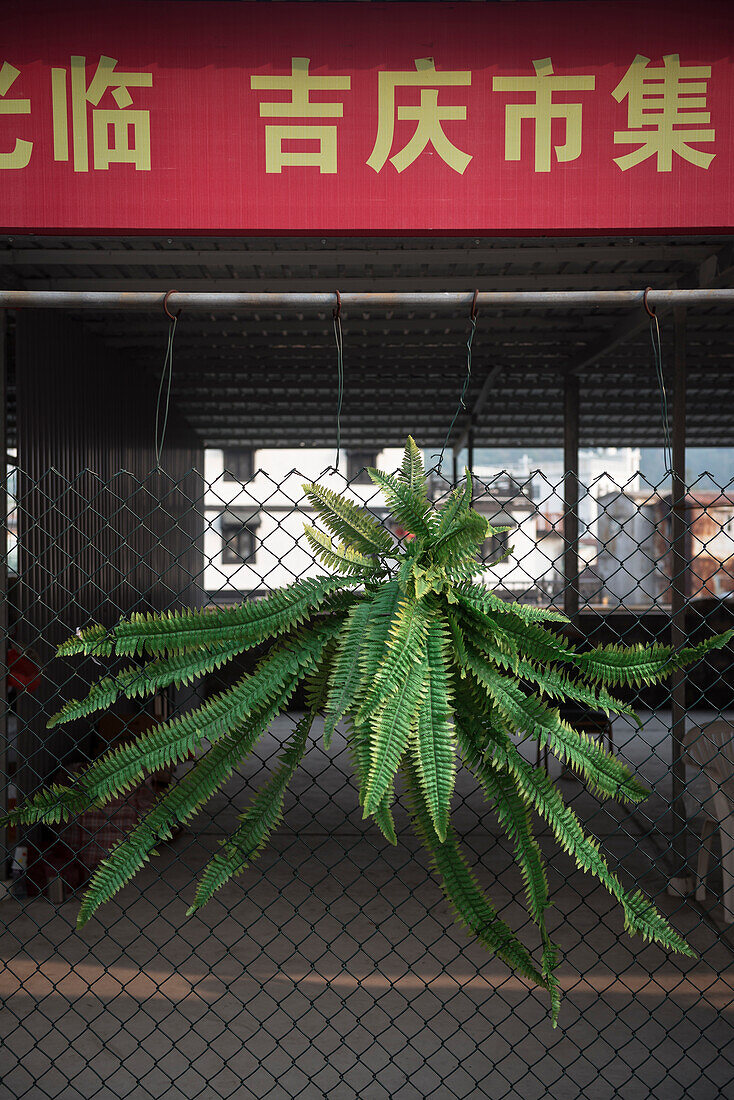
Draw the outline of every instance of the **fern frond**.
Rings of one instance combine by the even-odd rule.
[[[428,850],[434,868],[440,879],[445,895],[462,923],[491,951],[496,954],[511,968],[517,970],[535,984],[547,989],[547,983],[534,964],[531,956],[506,923],[499,917],[495,908],[483,892],[462,856],[454,830],[449,826],[446,839],[442,844],[434,831],[430,813],[424,801],[419,781],[411,765],[406,765],[404,769],[410,810],[417,832]]]
[[[491,635],[484,632],[482,618],[474,611],[469,612],[465,605],[458,610],[464,633],[471,643],[482,655],[501,668],[511,669],[516,676],[529,683],[536,685],[540,693],[557,700],[570,700],[584,704],[594,710],[628,715],[640,725],[639,719],[630,706],[612,696],[602,685],[587,686],[580,680],[573,680],[549,663],[544,663],[539,666],[520,656],[518,648],[520,641],[515,634],[491,622]]]
[[[390,533],[377,522],[366,510],[327,488],[316,484],[303,484],[303,490],[312,506],[327,528],[342,541],[361,554],[389,554],[393,547],[393,541]]]
[[[383,799],[386,791],[391,788],[398,768],[413,731],[412,724],[413,715],[418,712],[427,688],[427,667],[419,649],[417,654],[410,654],[395,690],[388,698],[379,716],[371,721],[370,756],[370,773],[364,796],[364,815],[373,814]]]
[[[297,725],[272,777],[257,794],[248,808],[239,818],[240,823],[229,839],[223,842],[220,850],[207,864],[197,885],[194,901],[185,915],[190,915],[209,901],[216,891],[243,871],[260,853],[271,834],[281,821],[285,794],[288,785],[304,754],[309,732],[313,723],[313,714],[306,714]]]
[[[344,715],[356,702],[360,686],[360,653],[365,641],[367,625],[372,611],[372,604],[362,603],[353,608],[346,620],[336,657],[333,663],[328,692],[324,725],[324,748],[329,748],[335,727]]]
[[[243,651],[288,632],[304,622],[325,602],[326,598],[346,585],[357,583],[355,579],[327,575],[295,582],[261,599],[246,601],[233,608],[209,608],[157,614],[136,614],[107,631],[106,652],[129,656],[146,653],[154,656],[180,653],[187,650],[240,641]],[[101,643],[100,627],[91,626],[59,647],[59,654],[83,653],[92,655],[98,651]]]
[[[550,904],[544,859],[532,830],[531,814],[532,804],[523,793],[516,779],[510,772],[489,766],[469,727],[457,724],[457,737],[464,760],[494,804],[497,815],[507,834],[514,842],[516,859],[524,878],[528,911],[539,928],[542,942],[542,970],[551,998],[551,1017],[553,1028],[557,1025],[561,996],[560,985],[554,974],[559,955],[558,947],[551,940],[546,927],[545,912]]]
[[[455,524],[467,517],[470,511],[473,491],[472,477],[470,471],[466,468],[466,480],[464,486],[454,489],[447,500],[438,511],[437,539],[445,538]]]
[[[15,812],[20,822],[41,821],[52,823],[80,813],[93,804],[102,805],[116,795],[129,790],[147,774],[189,758],[204,739],[214,742],[242,724],[250,715],[279,695],[295,675],[299,679],[313,669],[330,637],[336,633],[339,624],[328,624],[306,637],[294,640],[291,645],[266,656],[254,671],[198,708],[168,722],[105,754],[82,771],[71,786],[55,788],[55,801],[50,804],[37,795]]]
[[[481,603],[469,596],[462,585],[457,591],[457,604],[466,615],[474,630],[484,637],[494,639],[506,652],[515,654],[544,667],[553,662],[567,664],[573,660],[575,653],[568,640],[535,622],[525,621],[511,611],[500,614],[486,609]]]
[[[392,618],[388,623],[375,623],[375,630],[370,632],[365,649],[376,661],[370,661],[371,680],[365,680],[366,693],[359,711],[360,720],[372,723],[375,717],[379,714],[389,698],[397,692],[403,679],[412,666],[423,661],[422,650],[427,623],[427,615],[424,602],[405,596],[399,602]]]
[[[657,644],[646,646],[640,644],[633,646],[610,645],[596,648],[586,652],[573,654],[573,662],[587,678],[610,684],[640,686],[657,682],[670,674],[674,669],[694,663],[713,650],[723,648],[734,636],[734,628],[721,634],[712,636],[696,646],[683,648],[676,651],[673,647]]]
[[[528,912],[539,926],[544,922],[544,911],[549,906],[548,888],[542,855],[532,832],[528,803],[511,774],[494,769],[486,762],[482,748],[474,739],[469,724],[457,721],[456,728],[457,740],[464,760],[494,804],[500,822],[515,844],[516,854],[525,882]]]
[[[400,476],[417,501],[427,500],[427,485],[422,455],[412,436],[408,436],[401,466]]]
[[[358,785],[360,805],[364,806],[364,801],[370,769],[370,729],[356,722],[355,717],[351,713],[348,717],[347,742]],[[373,814],[374,820],[387,840],[393,845],[398,844],[392,812],[393,788],[391,784]]]
[[[113,651],[113,642],[106,627],[93,623],[82,629],[81,628],[65,642],[57,647],[57,656],[61,657],[81,654],[95,656],[110,656]]]
[[[426,497],[419,497],[401,480],[389,474],[370,468],[368,472],[371,479],[384,493],[391,512],[400,525],[416,536],[425,540],[431,539],[431,532],[428,518],[430,511],[430,506]]]
[[[149,859],[158,840],[172,837],[172,827],[186,821],[196,813],[228,778],[241,760],[251,751],[253,744],[279,711],[285,706],[297,683],[295,674],[272,703],[261,708],[240,728],[229,731],[170,789],[161,796],[153,807],[129,834],[115,846],[93,874],[78,914],[77,925],[80,929],[99,907],[114,896]]]
[[[624,798],[630,801],[639,801],[650,793],[639,783],[624,764],[605,750],[598,742],[575,730],[561,718],[558,709],[549,707],[535,696],[526,695],[522,688],[512,679],[496,671],[474,650],[469,648],[469,666],[498,709],[519,732],[529,733],[543,745],[548,744],[555,753],[584,775],[597,790],[614,798]]]
[[[554,785],[543,772],[527,763],[509,739],[502,748],[496,747],[490,764],[507,770],[514,775],[524,796],[532,802],[538,812],[549,824],[559,844],[575,861],[579,868],[594,875],[608,891],[622,904],[625,915],[625,926],[629,932],[638,932],[647,940],[654,940],[669,949],[694,957],[694,953],[678,933],[674,931],[652,904],[638,892],[631,896],[624,890],[619,880],[611,871],[596,842],[585,833],[575,814],[564,801]]]
[[[388,788],[373,814],[374,819],[382,833],[391,845],[397,846],[397,836],[392,811],[392,805],[394,798],[394,792],[392,783]]]
[[[469,603],[488,614],[493,614],[513,616],[525,623],[530,623],[546,621],[565,623],[569,621],[566,615],[555,609],[541,607],[505,600],[498,596],[490,590],[481,585],[467,583],[460,585],[460,591]]]
[[[367,626],[367,635],[360,654],[360,667],[365,691],[371,686],[385,651],[387,644],[391,624],[396,614],[402,598],[401,588],[395,578],[381,584],[379,588],[370,601],[370,614]]]
[[[152,694],[171,685],[178,687],[188,684],[220,667],[242,651],[241,642],[229,643],[219,643],[207,649],[188,651],[148,663],[141,667],[132,666],[113,676],[104,678],[94,685],[85,697],[68,701],[57,714],[53,715],[47,722],[47,728],[53,728],[59,724],[87,716],[99,710],[108,708],[121,696],[128,699]]]
[[[313,672],[305,677],[303,685],[305,698],[307,703],[307,709],[315,715],[324,710],[328,694],[329,682],[336,653],[336,638],[332,638],[327,644]]]
[[[427,624],[424,649],[426,670],[425,691],[418,705],[414,749],[415,768],[437,835],[442,842],[446,839],[451,799],[455,780],[455,748],[452,724],[451,691],[446,664],[447,639],[444,624],[435,612]]]
[[[407,598],[401,601],[385,635],[386,650],[356,718],[370,727],[370,770],[363,803],[365,815],[373,813],[392,781],[411,734],[411,721],[425,687],[425,671],[424,646],[427,618],[423,602]],[[371,636],[369,644],[375,644]]]
[[[374,576],[380,569],[372,559],[352,549],[343,543],[335,547],[330,537],[312,526],[305,523],[304,533],[317,558],[330,568],[348,576]]]
[[[451,569],[453,565],[467,558],[473,558],[479,551],[490,530],[487,519],[475,511],[470,511],[466,517],[454,523],[448,531],[436,539],[432,548],[434,561],[442,564]]]

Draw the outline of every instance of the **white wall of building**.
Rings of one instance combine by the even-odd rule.
[[[305,449],[301,450],[256,450],[253,457],[254,477],[243,485],[224,477],[223,451],[214,449],[205,451],[205,512],[206,526],[204,544],[205,562],[204,587],[208,593],[236,594],[273,588],[290,583],[297,578],[321,573],[324,568],[316,561],[303,533],[304,523],[313,523],[315,517],[308,507],[302,488],[304,482],[315,481],[337,492],[345,492],[347,467],[346,453],[341,454],[338,475],[333,471],[334,449]],[[225,563],[222,559],[221,515],[228,506],[251,514],[257,522],[255,557],[244,563]],[[375,507],[378,511],[384,504],[380,492],[371,485],[352,485],[347,492],[355,502]],[[387,449],[378,453],[377,462],[381,469],[399,470],[403,452],[399,449]]]
[[[254,476],[243,484],[225,478],[222,450],[208,450],[205,455],[205,589],[218,597],[271,589],[322,571],[303,534],[304,523],[315,521],[302,492],[303,481],[317,481],[339,493],[345,491],[348,465],[346,451],[341,452],[338,475],[333,471],[334,449],[260,449],[253,454]],[[508,560],[486,570],[484,581],[520,595],[533,589],[547,595],[557,590],[561,581],[563,546],[561,532],[539,532],[539,512],[553,516],[562,514],[562,461],[545,462],[542,472],[532,469],[529,455],[522,456],[509,472],[523,486],[516,499],[492,500],[493,480],[505,471],[492,467],[476,467],[477,480],[488,483],[488,492],[477,496],[476,504],[494,525],[511,525],[510,545],[514,548]],[[616,486],[638,486],[639,450],[626,449],[583,450],[580,454],[580,475],[582,486],[580,533],[596,533],[608,502],[620,496]],[[257,521],[254,556],[246,562],[231,563],[223,562],[222,512],[229,507]],[[635,594],[635,581],[624,582],[625,568],[612,568],[608,553],[606,575],[612,596],[627,600]],[[372,507],[378,514],[385,508],[381,493],[371,484],[352,484],[347,491],[354,501]],[[375,459],[379,468],[393,472],[400,467],[403,450],[396,448],[381,450]],[[636,531],[622,548],[625,535],[619,535],[620,552],[645,553],[632,546],[639,536]],[[588,546],[580,546],[582,561],[597,554],[593,538]],[[641,581],[641,592],[647,600],[648,581]]]

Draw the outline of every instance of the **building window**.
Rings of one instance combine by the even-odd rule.
[[[347,474],[348,480],[351,484],[367,484],[371,486],[372,482],[365,467],[375,467],[378,451],[360,450],[350,451],[347,454],[348,464]]]
[[[250,515],[240,513],[235,510],[228,510],[222,514],[221,521],[222,547],[222,563],[227,564],[240,564],[254,561],[256,549],[256,535],[258,520]]]
[[[223,453],[223,459],[224,481],[244,483],[252,479],[254,473],[253,454],[252,449],[244,448],[224,448]]]
[[[509,542],[510,532],[498,532],[490,536],[484,541],[481,554],[482,560],[486,562],[495,560],[505,554],[509,546]]]

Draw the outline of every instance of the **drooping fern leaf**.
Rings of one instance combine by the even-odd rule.
[[[425,690],[418,709],[414,746],[415,768],[438,838],[441,842],[445,841],[449,820],[450,803],[455,779],[455,750],[453,726],[452,697],[446,655],[448,647],[447,630],[438,613],[434,612],[427,625],[425,643]]]
[[[493,529],[473,507],[471,476],[437,509],[431,502],[420,451],[410,438],[397,476],[372,471],[397,524],[416,536],[401,544],[365,508],[321,485],[303,486],[317,520],[336,541],[312,527],[305,532],[317,558],[332,571],[234,607],[132,616],[112,626],[91,623],[59,648],[59,655],[140,658],[94,684],[84,698],[66,703],[49,725],[87,716],[123,698],[144,698],[167,686],[189,684],[257,645],[269,647],[253,671],[194,709],[178,715],[92,762],[71,783],[40,790],[2,822],[56,824],[128,791],[148,773],[180,762],[192,765],[102,862],[90,883],[78,918],[82,924],[136,874],[177,824],[186,823],[234,771],[304,679],[309,713],[296,729],[270,782],[257,794],[235,830],[203,871],[190,913],[251,864],[281,817],[285,787],[303,754],[313,713],[322,712],[327,749],[337,723],[343,722],[363,809],[392,844],[397,841],[392,813],[396,776],[402,770],[414,823],[459,920],[509,966],[550,993],[552,1023],[558,1015],[559,987],[553,972],[559,953],[544,924],[549,900],[543,857],[531,827],[537,813],[578,867],[595,876],[623,908],[626,928],[669,949],[689,954],[691,949],[639,891],[627,891],[553,783],[518,752],[516,738],[532,737],[571,765],[601,795],[637,800],[647,793],[622,762],[562,718],[558,705],[568,701],[611,714],[634,714],[612,691],[653,683],[730,642],[732,630],[676,652],[667,646],[605,646],[579,651],[562,632],[566,618],[558,611],[509,602],[474,579],[485,570],[479,558],[483,540]],[[525,887],[528,909],[540,932],[538,961],[498,914],[463,855],[449,817],[457,748],[466,767],[475,775],[512,844]]]
[[[240,761],[248,755],[257,739],[282,706],[286,704],[297,682],[297,676],[293,675],[288,684],[271,704],[255,711],[241,727],[230,731],[210,749],[172,789],[160,796],[157,802],[127,837],[121,840],[98,866],[86,891],[76,922],[81,928],[101,904],[109,900],[131,879],[150,857],[157,841],[170,838],[173,826],[184,822],[206,803],[229,776]]]
[[[519,971],[533,983],[546,987],[546,982],[536,968],[528,951],[520,942],[506,923],[498,916],[497,911],[481,889],[461,853],[453,828],[449,828],[445,841],[441,842],[434,830],[430,812],[425,804],[419,782],[411,765],[407,764],[405,770],[410,809],[417,829],[429,852],[435,869],[440,876],[445,894],[463,924],[510,967]]]
[[[366,602],[354,607],[347,617],[341,645],[333,663],[325,709],[324,732],[324,747],[329,749],[335,726],[353,706],[357,698],[360,686],[360,654],[366,639],[366,629],[373,605]]]
[[[281,818],[284,798],[287,786],[304,754],[308,735],[313,722],[313,714],[308,713],[297,725],[275,773],[271,779],[256,796],[247,811],[241,816],[239,825],[229,840],[223,842],[222,848],[207,864],[197,886],[194,902],[187,912],[187,916],[206,903],[224,884],[240,874],[262,849]]]
[[[540,930],[542,946],[542,972],[550,993],[552,1022],[556,1025],[560,1004],[560,987],[553,972],[558,962],[558,950],[551,940],[546,927],[545,911],[550,904],[547,879],[542,855],[532,830],[531,806],[526,800],[516,779],[511,773],[492,768],[486,761],[479,745],[467,728],[457,726],[457,735],[462,755],[468,768],[472,771],[493,803],[498,820],[514,843],[516,861],[524,878],[528,911]]]
[[[303,622],[323,603],[328,595],[344,587],[346,579],[332,576],[323,576],[296,582],[262,599],[247,601],[234,608],[221,608],[154,614],[135,614],[108,631],[96,624],[80,632],[58,648],[58,656],[112,654],[125,655],[175,653],[225,643],[241,642],[240,652],[290,631]]]
[[[67,702],[62,709],[48,720],[48,728],[89,715],[97,711],[108,708],[120,697],[129,698],[142,697],[172,685],[178,687],[188,684],[225,664],[242,651],[242,644],[238,641],[231,643],[216,643],[206,649],[188,650],[150,663],[143,669],[133,666],[111,677],[105,677],[92,687],[84,698]]]
[[[368,555],[373,554],[382,555],[389,554],[393,541],[388,531],[384,528],[362,508],[331,490],[317,484],[304,484],[303,489],[314,510],[324,523],[343,543],[359,553]]]

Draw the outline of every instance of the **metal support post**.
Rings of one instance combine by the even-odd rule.
[[[674,308],[674,381],[672,427],[671,557],[671,643],[674,650],[682,649],[686,640],[686,599],[688,588],[688,550],[685,471],[686,453],[686,313],[684,305]],[[685,697],[686,671],[677,668],[672,674],[671,707],[671,728],[672,818],[671,843],[673,866],[668,889],[677,896],[686,893],[691,889],[687,857],[687,821],[685,803],[685,768],[683,757],[686,712]]]

